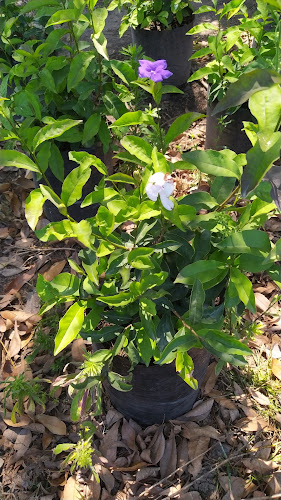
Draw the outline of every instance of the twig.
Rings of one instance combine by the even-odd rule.
[[[192,460],[190,460],[182,465],[176,469],[170,474],[151,486],[139,495],[139,498],[143,497],[146,494],[157,486],[161,485],[164,481],[168,479],[172,476],[177,472],[193,462],[195,460],[199,458],[204,455],[218,445],[216,443],[210,447],[205,451],[196,457]]]

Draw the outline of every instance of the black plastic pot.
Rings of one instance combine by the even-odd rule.
[[[224,126],[220,124],[220,120],[225,116],[225,112],[212,115],[216,102],[207,106],[206,134],[205,149],[209,149],[220,150],[226,148],[231,150],[238,154],[247,152],[252,146],[245,132],[243,130],[243,121],[253,121],[253,117],[248,107],[241,106],[234,114],[227,116],[226,120],[227,124]]]
[[[99,204],[94,204],[84,208],[80,206],[82,201],[87,195],[93,191],[95,186],[100,182],[102,175],[94,166],[91,171],[91,176],[83,188],[82,193],[82,198],[69,207],[68,208],[68,212],[75,221],[80,222],[81,220],[95,216],[99,207]],[[65,218],[51,202],[47,200],[44,205],[44,213],[49,221],[54,222],[61,221]],[[112,157],[111,153],[106,155],[103,154],[101,149],[99,148],[92,150],[84,148],[83,150],[100,158],[107,166],[110,174],[112,169],[111,165]],[[45,173],[47,178],[56,194],[60,196],[61,192],[62,184],[54,175],[49,168]],[[76,162],[69,160],[68,151],[60,151],[64,162],[64,176],[66,177],[72,170],[78,166]],[[33,175],[36,188],[40,184],[44,184],[44,179],[36,180],[36,174]]]
[[[187,82],[190,75],[190,68],[191,64],[189,60],[192,54],[193,44],[192,35],[185,35],[193,27],[193,20],[191,23],[173,29],[169,29],[161,31],[142,29],[131,29],[132,43],[142,47],[145,55],[155,60],[164,59],[167,61],[167,69],[173,73],[173,76],[164,81],[165,83],[179,86]]]
[[[155,423],[161,423],[178,417],[189,411],[192,407],[198,396],[200,387],[204,379],[210,358],[210,353],[203,349],[192,349],[189,353],[193,359],[194,363],[194,368],[193,377],[197,379],[199,388],[195,391],[183,381],[176,371],[174,363],[163,365],[154,365],[147,367],[141,364],[137,365],[133,371],[133,377],[132,381],[133,389],[128,392],[122,392],[115,389],[107,382],[105,384],[106,391],[114,407],[124,415],[127,419],[131,418],[143,425],[151,425]]]

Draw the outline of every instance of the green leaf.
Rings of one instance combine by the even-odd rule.
[[[57,455],[63,452],[63,451],[67,451],[74,448],[75,446],[75,444],[71,443],[61,443],[63,444],[58,444],[55,448],[54,450],[53,448],[53,453]],[[42,0],[37,0],[40,1]]]
[[[86,308],[85,306],[82,306],[78,303],[74,303],[68,310],[64,316],[59,323],[59,329],[57,334],[55,338],[55,348],[54,355],[56,355],[64,349],[68,345],[74,340],[81,330],[84,319],[84,312]]]
[[[202,79],[204,77],[214,73],[215,71],[213,67],[209,66],[204,66],[206,67],[201,68],[193,73],[190,77],[189,76],[188,82],[192,82],[193,81]]]
[[[40,189],[34,189],[29,195],[26,201],[25,211],[25,215],[28,223],[32,230],[35,230],[38,220],[41,215],[43,211],[43,206],[45,202],[46,199],[44,195],[42,194]]]
[[[66,208],[62,201],[56,193],[48,186],[46,186],[42,184],[39,185],[39,186],[42,193],[45,197],[47,199],[53,203],[58,209],[63,211],[65,216],[66,210]]]
[[[202,283],[198,280],[200,279],[196,278],[193,286],[191,295],[190,299],[189,310],[189,319],[192,325],[193,324],[199,323],[202,318],[203,314],[203,307],[205,299],[205,294],[204,289]]]
[[[60,6],[60,3],[56,0],[30,0],[20,9],[21,14],[25,14],[34,10],[38,10],[36,9],[41,8],[44,6]]]
[[[277,131],[280,125],[281,107],[281,89],[278,84],[272,86],[269,88],[255,93],[250,97],[249,102],[249,108],[251,112],[257,120],[259,128],[259,131],[263,130],[267,133]]]
[[[217,31],[219,28],[217,26],[213,24],[208,22],[204,22],[204,23],[199,24],[190,29],[186,34],[189,35],[191,35],[203,32],[204,31],[210,31],[208,30]]]
[[[129,63],[125,61],[111,60],[110,63],[112,69],[121,80],[127,85],[134,80],[135,80],[136,74],[135,76],[135,72],[132,67]]]
[[[140,137],[131,136],[127,136],[120,141],[122,145],[128,152],[147,164],[150,164],[152,161],[151,156],[152,158],[152,146],[145,141],[145,140]]]
[[[232,107],[240,106],[249,99],[251,95],[258,91],[269,88],[278,83],[281,83],[281,76],[276,72],[270,70],[266,70],[263,68],[243,73],[239,78],[237,82],[231,84],[228,89],[224,98],[222,98],[216,106],[213,112],[213,115],[221,112]]]
[[[131,381],[131,376],[121,376],[120,374],[110,371],[108,373],[108,378],[110,385],[119,391],[123,392],[127,392],[131,390],[132,390],[132,386],[129,382]]]
[[[212,183],[211,186],[211,194],[215,199],[218,203],[222,203],[226,200],[233,190],[235,185],[235,178],[227,177],[216,177]]]
[[[266,173],[280,156],[281,142],[281,132],[263,132],[257,133],[257,140],[255,144],[248,152],[246,156],[247,160],[247,164],[241,179],[241,195],[244,197],[256,187],[261,181]]]
[[[103,296],[99,296],[98,300],[107,304],[111,306],[124,306],[134,301],[134,298],[130,292],[122,292],[120,293],[115,295],[107,296],[109,297]]]
[[[221,262],[213,260],[199,260],[195,262],[186,266],[181,270],[176,279],[173,283],[182,283],[188,285],[193,285],[197,279],[202,283],[207,283],[212,280],[218,277],[222,272],[227,269],[225,264]]]
[[[108,181],[109,180],[113,182],[118,182],[122,183],[131,184],[135,185],[136,183],[135,179],[132,177],[126,174],[122,173],[116,173],[108,177]]]
[[[194,368],[194,364],[192,358],[187,353],[181,352],[177,352],[176,361],[176,369],[179,373],[180,377],[189,385],[191,386],[193,390],[197,390],[198,388],[198,381],[194,378],[192,377],[191,373],[193,372]]]
[[[62,297],[79,296],[79,291],[80,281],[78,277],[69,273],[60,273],[50,282],[46,281],[39,273],[36,288],[38,294],[43,301],[49,301],[55,298]]]
[[[65,132],[75,126],[81,123],[81,120],[63,119],[65,120],[56,120],[51,124],[44,127],[36,134],[33,140],[33,151],[35,151],[39,145],[45,141],[61,136]]]
[[[59,24],[75,21],[78,21],[80,14],[78,10],[76,9],[65,9],[63,10],[59,10],[54,13],[47,22],[46,27]],[[83,16],[86,21],[88,19]]]
[[[78,85],[79,82],[85,77],[86,71],[90,63],[95,56],[95,53],[84,52],[80,52],[72,59],[69,70],[67,81],[67,91],[69,92]]]
[[[108,60],[108,56],[106,47],[107,43],[107,41],[103,33],[101,33],[98,39],[93,35],[91,37],[94,45],[98,53],[106,60]]]
[[[105,26],[105,21],[108,15],[108,12],[106,8],[105,7],[95,8],[94,14],[92,18],[93,22],[93,27],[95,35],[97,35],[98,36],[103,30]]]
[[[86,165],[81,164],[80,166],[74,169],[68,174],[63,183],[62,187],[61,198],[63,202],[67,207],[73,205],[77,201],[81,199],[82,195],[82,190],[85,184],[91,176],[91,170],[86,163]]]
[[[183,327],[176,335],[176,336],[165,348],[161,354],[161,358],[156,363],[161,365],[173,361],[175,356],[171,357],[172,351],[181,352],[185,352],[189,351],[192,347],[201,347],[200,343],[191,332]]]
[[[93,113],[88,119],[85,123],[84,127],[83,132],[82,144],[85,145],[86,144],[93,139],[93,138],[98,132],[100,127],[101,119],[101,115],[98,113]]]
[[[125,113],[112,124],[110,128],[119,127],[131,126],[144,123],[149,124],[154,124],[154,121],[152,117],[141,111],[133,111],[135,112],[131,112]]]
[[[208,210],[212,209],[218,205],[218,203],[215,198],[213,198],[208,192],[200,191],[185,196],[179,200],[179,206],[184,205],[185,205],[193,207],[198,211],[202,209],[208,209]]]
[[[165,143],[166,147],[179,135],[187,130],[193,122],[199,119],[204,117],[205,115],[197,113],[186,113],[176,118],[169,128],[167,133],[164,138]]]
[[[128,263],[133,267],[137,269],[146,269],[153,268],[154,266],[154,262],[148,257],[154,253],[154,248],[141,247],[139,248],[134,249],[129,253],[128,258]]]
[[[98,211],[96,215],[96,222],[102,235],[104,236],[108,236],[112,232],[114,225],[115,221],[115,217],[114,216],[106,207],[102,206],[98,209]]]
[[[92,204],[100,203],[100,202],[109,200],[113,198],[114,197],[118,196],[118,193],[112,188],[101,188],[103,189],[98,189],[87,195],[81,205],[82,208],[88,206]]]
[[[136,340],[138,350],[142,359],[147,367],[149,366],[151,358],[153,355],[155,345],[155,341],[153,341],[147,333],[144,328],[141,328],[138,332]]]
[[[249,254],[260,255],[260,252],[269,252],[271,247],[269,238],[266,232],[254,229],[252,230],[245,230],[241,232],[237,232],[232,234],[226,238],[216,245],[219,249],[227,253],[232,253],[236,254],[245,253]]]
[[[22,153],[16,151],[10,150],[0,149],[0,164],[2,167],[9,166],[21,168],[29,170],[35,172],[40,173],[40,169],[39,168],[29,157]]]
[[[69,153],[69,159],[81,164],[81,163],[86,164],[86,162],[88,166],[94,166],[100,172],[105,175],[108,175],[107,167],[106,166],[100,159],[95,156],[83,151],[79,152],[73,152],[73,151]]]
[[[230,272],[230,279],[236,289],[238,295],[240,299],[244,304],[252,313],[256,313],[255,298],[251,283],[249,279],[242,273],[236,268],[232,268]]]
[[[50,144],[50,151],[51,153],[49,161],[49,166],[52,172],[57,179],[61,182],[63,182],[64,178],[64,162],[61,154],[59,149],[56,144],[52,143],[48,143]]]
[[[201,340],[207,341],[209,345],[214,347],[216,351],[222,353],[226,352],[228,354],[241,356],[250,355],[252,352],[250,348],[235,338],[219,330],[203,329],[197,332]]]
[[[182,155],[183,159],[194,165],[201,171],[208,174],[216,176],[232,177],[240,179],[242,171],[238,164],[234,160],[235,156],[233,152],[229,150],[218,151],[210,150],[198,150],[194,151],[191,151]]]

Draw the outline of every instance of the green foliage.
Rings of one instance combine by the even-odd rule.
[[[16,415],[21,415],[25,412],[24,405],[25,403],[32,414],[36,404],[41,405],[44,410],[45,400],[46,402],[46,393],[42,386],[42,381],[37,378],[26,380],[24,372],[15,378],[9,377],[0,383],[2,384],[4,397],[3,402],[4,411],[6,415],[6,401],[9,396],[13,400],[14,404],[11,414],[11,418],[12,422],[16,423]]]
[[[146,28],[150,26],[160,26],[161,30],[168,28],[174,23],[180,25],[188,20],[192,13],[192,7],[189,1],[181,0],[146,0],[145,2],[138,0],[112,0],[109,5],[108,10],[120,9],[126,9],[127,13],[123,16],[118,33],[122,36],[130,26],[134,29],[139,28]]]
[[[70,451],[67,456],[63,461],[62,468],[64,468],[70,465],[70,470],[72,474],[75,470],[84,469],[89,469],[94,475],[97,481],[99,482],[98,476],[92,463],[92,455],[97,452],[92,445],[93,437],[96,431],[96,428],[91,421],[85,421],[80,425],[81,429],[79,433],[79,439],[76,444],[72,443],[65,443],[57,445],[53,452],[53,453],[57,455],[62,453],[66,451]]]

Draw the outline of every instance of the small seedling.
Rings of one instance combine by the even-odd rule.
[[[86,421],[81,424],[82,429],[79,433],[80,440],[76,443],[65,443],[57,445],[53,452],[57,455],[65,451],[71,451],[64,460],[62,464],[62,469],[66,467],[67,465],[71,465],[70,470],[72,474],[74,470],[83,469],[90,469],[94,475],[96,480],[99,482],[99,477],[93,465],[92,460],[92,455],[97,452],[92,446],[92,438],[95,432],[96,432],[96,428],[93,423],[89,421]]]
[[[11,415],[12,422],[16,423],[16,415],[21,415],[25,412],[24,404],[27,403],[28,410],[33,413],[36,403],[42,406],[44,411],[45,406],[46,396],[41,384],[42,380],[35,378],[31,380],[26,380],[23,373],[15,378],[8,378],[1,383],[5,386],[3,390],[4,396],[3,404],[4,410],[4,415],[6,415],[6,401],[9,396],[13,400],[14,404]]]

